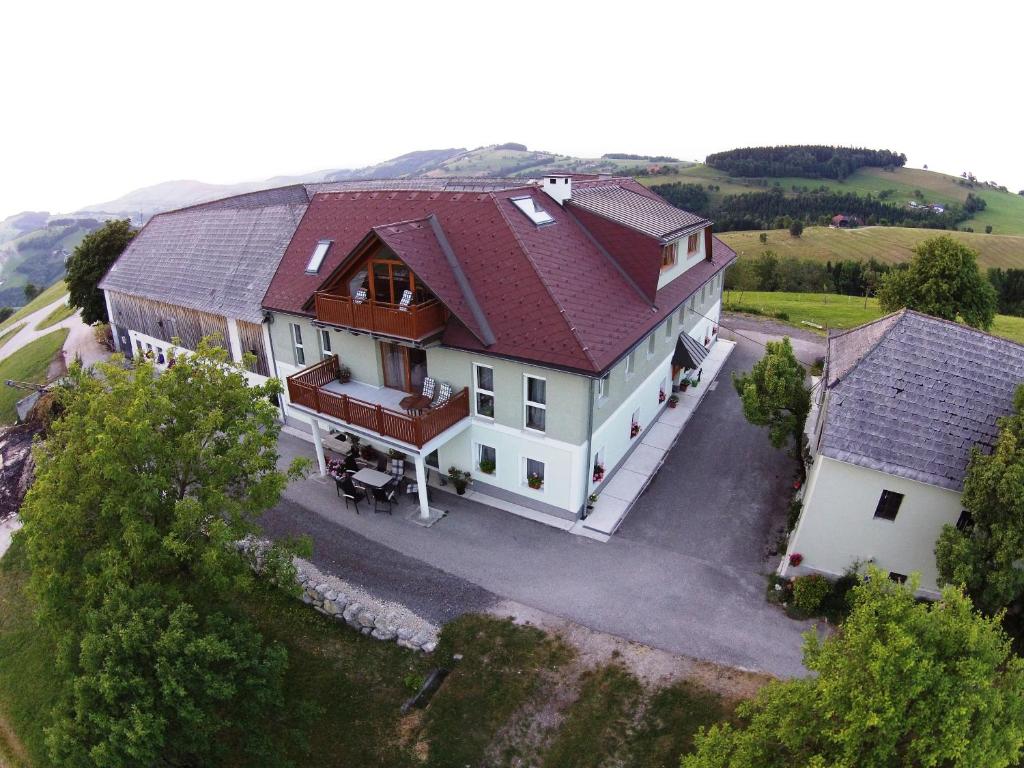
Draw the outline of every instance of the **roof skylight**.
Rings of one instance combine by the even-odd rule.
[[[331,240],[320,240],[317,244],[311,256],[306,268],[306,273],[317,273],[327,253],[332,242]]]
[[[513,204],[531,220],[537,226],[553,223],[554,219],[550,214],[538,205],[535,199],[531,195],[522,197],[512,198]]]

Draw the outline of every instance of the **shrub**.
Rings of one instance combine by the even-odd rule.
[[[375,460],[377,457],[377,450],[371,444],[367,443],[360,448],[360,454],[364,460],[369,462]]]
[[[779,320],[784,321],[788,321],[790,318],[788,312],[782,311],[772,311],[772,317]]]
[[[818,612],[824,600],[831,590],[831,585],[827,578],[818,574],[813,574],[796,578],[793,583],[793,594],[792,607],[794,611],[804,616],[813,616]]]

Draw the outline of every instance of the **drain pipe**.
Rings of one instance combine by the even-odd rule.
[[[588,517],[589,486],[591,475],[591,456],[593,452],[593,447],[592,443],[595,401],[595,388],[596,380],[590,377],[589,384],[588,424],[587,431],[587,453],[585,458],[584,477],[584,496],[580,519],[582,520]]]

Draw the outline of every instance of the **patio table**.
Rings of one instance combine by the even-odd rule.
[[[357,482],[365,486],[376,488],[383,488],[395,479],[392,475],[369,468],[362,468],[352,476],[353,481]]]
[[[418,412],[428,407],[431,402],[431,398],[423,395],[417,395],[413,394],[405,397],[399,403],[400,407],[408,412]]]

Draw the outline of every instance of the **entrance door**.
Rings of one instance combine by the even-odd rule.
[[[381,352],[385,386],[413,393],[418,393],[422,391],[423,379],[427,376],[426,355],[424,350],[386,342],[381,342]]]

